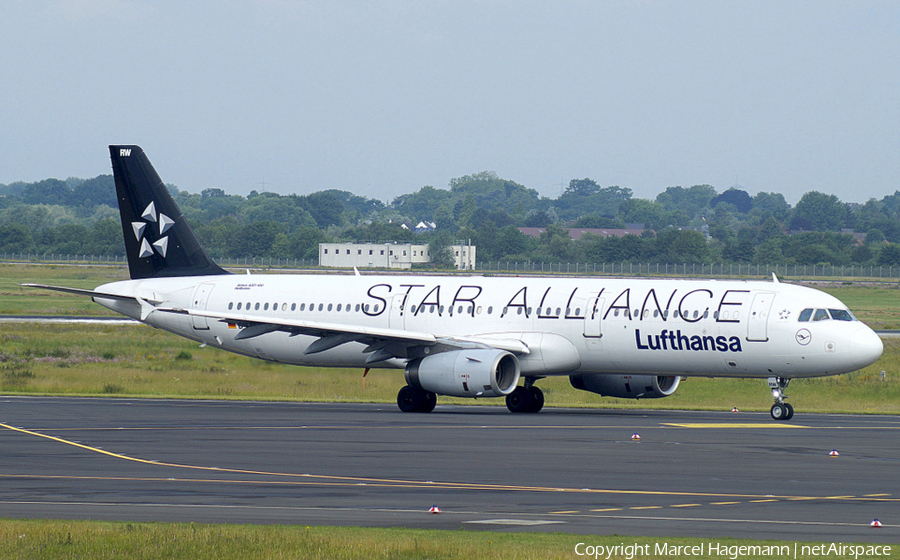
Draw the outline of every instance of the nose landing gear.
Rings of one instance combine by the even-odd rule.
[[[772,392],[775,402],[770,410],[770,414],[774,420],[789,420],[793,417],[794,411],[792,406],[784,401],[788,397],[783,393],[791,379],[779,377],[769,377],[767,381],[769,386],[772,390]]]

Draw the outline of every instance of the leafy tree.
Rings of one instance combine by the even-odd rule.
[[[715,189],[709,185],[696,185],[686,189],[679,186],[673,186],[669,187],[663,192],[657,195],[656,200],[668,211],[678,211],[690,217],[696,216],[700,211],[708,206],[711,200],[716,194]]]
[[[325,228],[331,225],[340,225],[343,221],[344,206],[339,196],[332,192],[325,191],[310,194],[306,198],[306,208],[320,228]]]
[[[895,266],[900,265],[900,245],[896,244],[889,244],[882,247],[877,256],[877,264],[885,266]]]
[[[557,199],[556,204],[561,219],[566,220],[576,219],[586,214],[594,214],[611,217],[616,215],[623,203],[631,199],[632,194],[631,189],[612,186],[603,188],[583,186],[574,188],[572,183],[585,182],[595,183],[589,179],[570,181],[570,187]]]
[[[753,205],[753,200],[746,191],[732,187],[720,194],[712,198],[709,203],[710,207],[714,208],[720,203],[727,203],[732,205],[740,212],[745,214],[749,212]]]
[[[755,195],[752,202],[751,215],[756,217],[757,223],[761,223],[770,218],[783,222],[788,216],[790,212],[790,206],[786,201],[783,195],[779,193],[760,192]]]
[[[23,192],[22,198],[24,203],[35,205],[39,204],[56,205],[65,205],[70,203],[71,190],[65,182],[57,179],[47,179],[42,181],[28,185]]]
[[[802,229],[810,231],[836,231],[845,226],[849,217],[849,211],[846,204],[842,203],[835,195],[828,195],[815,191],[811,191],[804,194],[794,209],[790,229]]]
[[[528,251],[530,245],[528,237],[512,225],[498,229],[494,252],[495,258],[499,259],[513,255],[521,255]]]
[[[30,229],[26,226],[19,223],[13,223],[0,226],[0,249],[4,252],[21,253],[25,253],[33,251],[35,247],[34,241]]]
[[[118,204],[113,175],[101,175],[94,178],[83,181],[72,189],[70,197],[71,204],[88,208],[100,205],[104,205],[114,208],[118,208]]]
[[[240,234],[234,247],[235,255],[241,257],[255,257],[268,255],[277,235],[282,232],[280,224],[272,221],[262,221],[249,224],[241,228]]]
[[[455,267],[455,261],[450,247],[452,240],[449,233],[445,232],[440,232],[433,235],[428,245],[429,257],[434,266],[444,268],[451,268]]]
[[[394,199],[392,207],[405,215],[414,217],[417,220],[437,221],[436,216],[437,210],[445,206],[453,206],[451,191],[436,188],[432,186],[424,186],[420,190],[413,193],[402,195]]]
[[[569,195],[579,197],[585,197],[596,194],[600,192],[600,187],[594,180],[587,178],[583,179],[571,179],[568,186],[562,196]]]
[[[577,228],[594,228],[623,229],[625,228],[625,224],[620,220],[613,218],[599,215],[595,213],[583,215],[576,220],[572,227]]]

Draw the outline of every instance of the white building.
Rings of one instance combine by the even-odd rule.
[[[426,264],[431,262],[427,244],[371,243],[319,243],[319,264],[324,267],[391,268],[409,269],[414,264]],[[454,259],[456,268],[461,270],[474,269],[476,250],[475,246],[469,245],[451,245],[449,248]]]

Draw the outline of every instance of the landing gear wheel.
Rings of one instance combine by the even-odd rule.
[[[506,396],[506,404],[508,409],[513,413],[530,412],[530,408],[532,405],[532,392],[528,389],[519,385],[513,392]]]
[[[537,387],[532,386],[530,389],[531,404],[527,412],[537,413],[543,408],[544,402],[544,395],[542,391]]]
[[[775,420],[788,420],[792,415],[793,411],[788,404],[780,403],[775,403],[772,407],[770,411],[771,417]]]
[[[785,421],[789,420],[793,417],[794,411],[792,406],[784,401],[788,397],[784,392],[790,381],[788,378],[776,377],[769,377],[767,381],[773,395],[775,402],[770,411],[771,417],[775,420],[780,420]]]
[[[427,391],[422,391],[425,393],[425,397],[420,408],[419,408],[418,412],[428,413],[433,411],[436,405],[437,401],[437,396],[435,393]]]
[[[788,420],[792,419],[794,413],[793,406],[788,403],[784,403],[783,407],[785,407],[787,413],[785,417],[784,416],[784,420]]]
[[[398,392],[397,403],[401,411],[406,412],[430,412],[436,407],[436,395],[437,394],[407,385]]]

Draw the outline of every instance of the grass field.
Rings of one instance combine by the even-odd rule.
[[[648,559],[669,557],[707,559],[739,558],[743,560],[778,558],[806,559],[821,558],[823,554],[813,554],[810,546],[820,544],[736,539],[660,538],[528,533],[509,533],[404,529],[352,529],[326,527],[84,522],[0,520],[0,558],[117,560],[122,558],[153,559],[181,558],[227,560],[280,559],[331,560],[408,559],[412,560],[473,559],[501,559],[528,560],[584,557],[587,547],[606,547],[599,558],[614,560]],[[887,559],[900,557],[900,547],[892,545],[888,551],[882,546],[879,557]],[[840,558],[875,558],[874,554],[866,554],[865,545]],[[694,554],[661,554],[679,546],[692,547]]]

